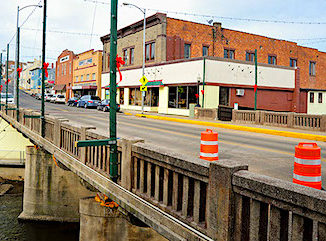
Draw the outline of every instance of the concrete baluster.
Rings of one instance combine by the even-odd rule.
[[[207,229],[209,236],[216,240],[222,240],[227,241],[231,240],[233,231],[233,227],[232,227],[235,216],[236,211],[235,210],[235,194],[232,189],[232,177],[234,173],[240,170],[248,170],[248,165],[238,162],[231,160],[221,160],[218,162],[211,162],[209,170],[209,180],[207,198],[208,211],[207,214]]]
[[[121,149],[122,153],[121,160],[121,185],[128,190],[131,191],[132,187],[132,177],[134,176],[132,172],[132,145],[139,142],[144,142],[144,140],[140,138],[125,138],[118,142],[121,143]]]
[[[87,138],[87,130],[96,129],[96,127],[81,127],[80,132],[80,140],[86,140]],[[86,148],[81,148],[79,149],[80,153],[80,157],[81,157],[80,161],[85,164],[86,164],[87,159],[86,154]]]

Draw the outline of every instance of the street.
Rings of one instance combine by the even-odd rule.
[[[217,128],[210,128],[219,133],[219,159],[232,159],[241,161],[249,164],[249,169],[254,172],[285,180],[292,181],[294,147],[300,142],[308,142],[304,140],[269,135]],[[122,113],[118,113],[118,137],[122,138],[129,136],[139,137],[144,139],[146,143],[157,145],[172,152],[178,153],[187,156],[199,156],[200,140],[200,133],[206,129],[202,126],[149,119],[126,115]],[[73,123],[86,126],[96,126],[96,132],[101,134],[106,133],[108,136],[109,130],[109,113],[96,110],[72,107],[46,102],[46,114],[68,119]],[[41,101],[34,98],[20,90],[21,107],[29,109],[39,110]],[[325,154],[326,144],[322,142],[317,142],[322,150],[322,179],[326,181]]]

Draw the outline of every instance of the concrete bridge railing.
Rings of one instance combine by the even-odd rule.
[[[245,123],[274,126],[291,128],[302,129],[317,131],[326,131],[326,115],[311,115],[298,113],[288,112],[276,112],[262,111],[240,110],[233,110],[232,117],[232,121],[238,123]]]
[[[34,114],[29,111],[21,109],[20,123],[15,122],[15,111],[8,111],[7,115],[2,111],[2,117],[34,141],[51,153],[57,148],[67,154],[56,155],[70,160],[68,167],[78,169],[75,173],[101,190],[105,190],[106,185],[111,186],[112,198],[129,212],[135,214],[138,204],[141,215],[144,215],[143,221],[168,238],[184,240],[293,240],[326,240],[326,193],[273,178],[256,174],[248,171],[248,166],[233,160],[221,160],[217,162],[205,162],[195,157],[190,158],[147,144],[143,140],[136,138],[125,138],[118,141],[119,160],[119,177],[118,186],[108,183],[104,185],[102,177],[109,177],[109,147],[100,147],[76,148],[74,142],[79,140],[108,138],[95,132],[93,127],[84,127],[73,125],[64,119],[46,116],[46,129],[45,140],[39,136],[40,132],[40,119],[23,118],[24,114]],[[99,174],[93,178],[86,175],[89,169]],[[146,207],[141,206],[139,200],[149,203]],[[60,160],[65,164],[64,159]]]

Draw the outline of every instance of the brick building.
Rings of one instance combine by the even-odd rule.
[[[57,60],[56,63],[56,67],[55,84],[54,89],[57,94],[63,94],[65,95],[67,100],[72,96],[73,74],[73,61],[75,56],[74,52],[66,49],[59,55]]]
[[[101,83],[102,61],[102,50],[95,51],[92,49],[79,54],[74,57],[73,66],[73,84],[72,88],[73,92],[73,95],[77,95],[81,96],[86,95],[96,95],[101,97]]]
[[[254,52],[256,48],[258,63],[271,67],[280,68],[280,67],[296,69],[296,73],[294,81],[295,85],[290,88],[275,85],[271,86],[265,85],[264,80],[259,74],[258,68],[258,109],[269,110],[321,113],[326,112],[326,83],[325,79],[326,65],[326,54],[315,49],[301,46],[294,42],[275,39],[253,34],[223,28],[221,24],[206,25],[167,17],[166,14],[158,13],[146,19],[146,67],[166,63],[188,61],[194,58],[205,56],[212,58],[222,58],[226,61],[251,64],[254,60]],[[254,104],[252,100],[254,95],[254,82],[251,72],[245,77],[253,80],[252,84],[243,85],[236,81],[226,81],[217,74],[213,75],[215,79],[206,80],[208,90],[214,86],[219,98],[216,102],[216,107],[220,104],[232,106],[236,101],[241,109],[252,109]],[[123,57],[126,62],[124,70],[140,69],[142,62],[142,50],[143,22],[139,21],[118,31],[118,55]],[[103,44],[103,71],[102,78],[104,84],[108,82],[110,35],[101,37]],[[169,82],[165,87],[172,87],[173,83]],[[121,86],[126,93],[128,86]],[[243,89],[243,95],[238,95],[239,90]],[[141,76],[136,76],[134,81],[138,81]],[[205,98],[216,98],[213,96],[205,96]],[[154,75],[152,81],[158,79]],[[196,85],[190,81],[188,85]],[[287,101],[279,102],[280,98]]]

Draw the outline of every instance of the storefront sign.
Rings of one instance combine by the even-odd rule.
[[[147,88],[149,87],[145,86],[140,86],[140,91],[147,91]]]
[[[63,56],[60,60],[60,64],[61,63],[65,62],[69,60],[69,55],[64,57]]]
[[[92,58],[88,59],[79,61],[79,66],[87,65],[92,63]]]

